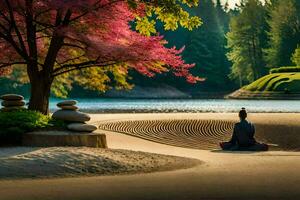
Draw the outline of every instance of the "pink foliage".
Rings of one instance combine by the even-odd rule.
[[[49,43],[54,34],[64,37],[64,42],[71,45],[66,45],[61,47],[56,59],[56,63],[65,63],[73,57],[70,53],[70,49],[76,49],[79,51],[84,52],[84,56],[101,64],[109,63],[125,64],[143,74],[149,76],[153,76],[157,73],[172,71],[177,76],[186,77],[188,82],[195,83],[201,79],[190,74],[188,70],[195,65],[185,63],[181,56],[183,49],[169,48],[165,48],[166,41],[160,35],[148,37],[140,34],[130,28],[129,23],[134,20],[136,16],[143,16],[145,13],[145,7],[143,3],[136,0],[138,7],[135,9],[130,8],[125,0],[34,0],[32,6],[29,10],[24,0],[9,0],[10,5],[13,9],[15,20],[24,41],[26,50],[28,55],[28,39],[26,35],[26,26],[25,18],[26,12],[30,12],[33,16],[35,20],[34,24],[38,26],[36,37],[39,59],[42,60],[47,56]],[[20,61],[24,61],[24,57],[11,46],[6,40],[2,39],[0,34],[0,49],[6,49],[0,52],[0,63]],[[55,23],[58,11],[64,17],[68,11],[71,11],[70,23],[56,25]],[[5,16],[9,16],[8,8],[5,0],[0,0],[0,10]],[[0,24],[8,28],[11,24],[0,15]],[[15,29],[13,31],[13,38],[17,45],[21,48]],[[160,64],[164,67],[155,67]],[[0,27],[0,33],[2,32]]]

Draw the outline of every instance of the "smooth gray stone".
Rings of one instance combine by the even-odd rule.
[[[68,110],[59,110],[55,112],[54,112],[52,116],[55,119],[64,120],[62,121],[77,122],[85,122],[90,120],[91,119],[90,116],[84,113],[76,111]]]
[[[16,107],[23,106],[25,105],[25,101],[21,100],[11,100],[7,101],[9,100],[4,100],[1,104],[2,106],[7,107]]]
[[[74,106],[59,106],[61,109],[66,110],[70,110],[77,111],[79,108],[78,107],[73,105]]]
[[[24,97],[20,95],[14,94],[6,94],[1,96],[0,95],[0,99],[9,101],[14,100],[24,100]]]
[[[57,105],[58,107],[65,106],[73,106],[77,104],[78,102],[75,100],[66,100],[68,101],[63,101],[58,103]]]
[[[80,123],[72,123],[67,126],[67,127],[70,131],[81,132],[92,132],[96,130],[97,130],[97,126],[88,124]]]

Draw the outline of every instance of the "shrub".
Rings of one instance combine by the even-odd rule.
[[[285,66],[287,67],[272,68],[270,71],[271,74],[275,73],[279,73],[292,72],[300,72],[300,66]]]
[[[295,51],[292,56],[291,61],[297,65],[300,66],[300,45],[298,45],[296,49],[295,50]]]
[[[26,110],[17,110],[19,111],[7,112],[0,112],[0,128],[5,129],[13,127],[17,127],[25,131],[31,131],[37,128],[42,128],[47,126],[50,120],[50,117],[42,114],[38,112]]]
[[[21,142],[22,134],[39,129],[56,126],[60,127],[64,126],[64,123],[59,121],[53,120],[50,116],[44,115],[38,112],[26,110],[15,110],[17,111],[7,112],[0,112],[0,143],[1,145],[14,144],[21,144]]]

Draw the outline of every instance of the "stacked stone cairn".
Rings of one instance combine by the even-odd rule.
[[[0,98],[2,101],[1,105],[4,106],[1,109],[1,111],[6,112],[8,112],[23,109],[27,109],[24,107],[26,103],[25,104],[24,98],[23,96],[15,94],[5,94],[7,95],[2,95]]]
[[[57,106],[61,109],[53,113],[52,117],[55,119],[61,120],[65,121],[68,125],[67,126],[68,130],[72,131],[73,132],[90,133],[95,131],[96,129],[97,131],[97,126],[96,126],[89,124],[85,124],[91,119],[89,115],[78,111],[80,109],[76,106],[77,102],[78,101],[72,100],[67,100],[69,101],[64,101],[57,104]]]

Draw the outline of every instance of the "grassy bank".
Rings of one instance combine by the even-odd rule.
[[[284,99],[291,100],[300,100],[300,72],[282,72],[280,73],[272,73],[263,77],[244,87],[228,95],[227,98],[238,99],[261,99],[280,100]]]
[[[274,92],[295,93],[299,93],[300,91],[300,73],[296,72],[292,73],[275,73],[267,75],[263,77],[244,87],[243,89],[248,91],[259,92]]]

